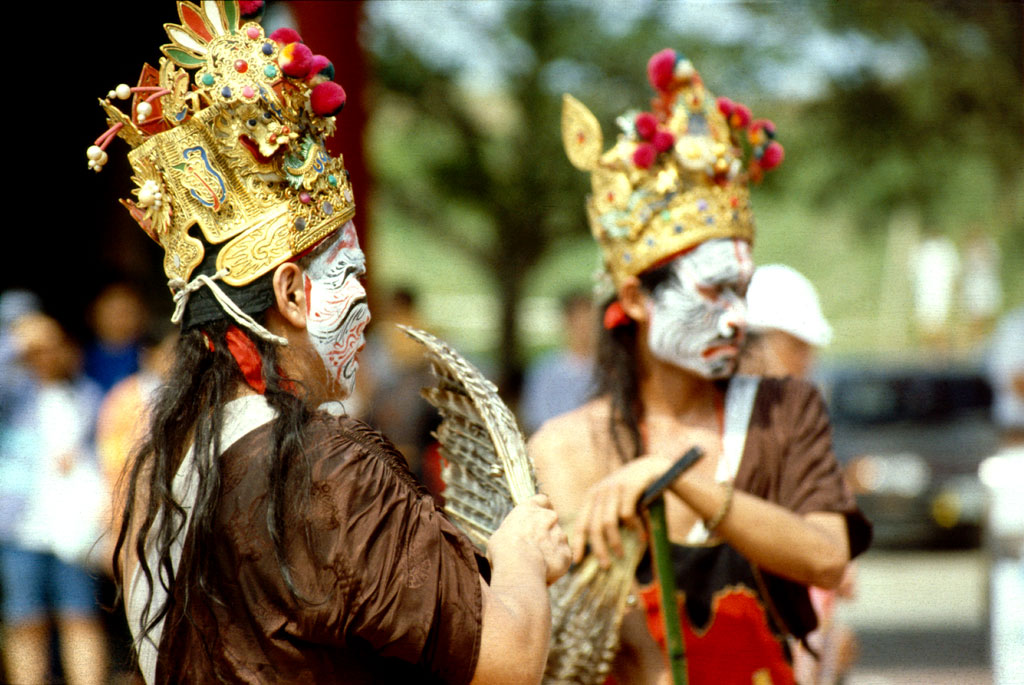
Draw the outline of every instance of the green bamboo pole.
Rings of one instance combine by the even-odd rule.
[[[660,589],[661,614],[663,618],[670,671],[674,685],[687,685],[685,649],[678,606],[667,527],[664,498],[660,497],[648,507],[648,518],[651,540],[651,546],[657,581]]]
[[[685,648],[678,605],[667,525],[663,492],[684,472],[696,463],[704,454],[696,445],[689,450],[661,477],[645,491],[638,505],[640,511],[646,510],[651,542],[651,551],[660,592],[661,613],[664,624],[670,670],[674,685],[686,685],[688,681],[686,666]]]

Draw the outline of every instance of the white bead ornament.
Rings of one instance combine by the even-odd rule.
[[[148,102],[143,101],[138,105],[136,110],[137,112],[138,118],[140,121],[144,120],[150,116],[152,112],[152,105]]]
[[[162,196],[159,185],[155,182],[151,180],[147,180],[140,189],[138,195],[139,205],[145,207],[153,207],[159,209],[161,204]]]
[[[96,160],[100,158],[104,151],[97,145],[91,145],[87,150],[87,155],[88,159],[92,160]]]
[[[117,86],[114,92],[117,98],[124,100],[128,99],[130,97],[131,93],[130,87],[126,84],[122,83]]]

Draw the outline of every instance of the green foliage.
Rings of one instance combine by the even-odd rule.
[[[775,119],[787,161],[753,193],[759,228],[754,257],[761,262],[783,261],[805,271],[820,287],[828,314],[836,320],[842,351],[907,341],[908,293],[889,292],[908,285],[894,276],[912,234],[892,236],[893,217],[912,213],[923,228],[942,231],[961,244],[971,226],[985,227],[1001,245],[1007,306],[1024,301],[1024,117],[1021,7],[1016,3],[875,2],[731,3],[721,7],[684,3],[623,4],[521,1],[507,3],[411,3],[410,8],[430,6],[429,22],[412,28],[394,18],[405,6],[384,2],[393,12],[372,16],[367,35],[375,72],[374,114],[368,149],[377,179],[374,230],[387,235],[386,272],[408,283],[410,274],[433,290],[484,293],[496,304],[499,333],[483,343],[493,348],[502,379],[514,375],[524,356],[517,323],[522,297],[558,294],[568,282],[583,285],[594,268],[583,206],[589,180],[566,161],[560,141],[561,93],[570,92],[589,106],[602,124],[607,148],[617,133],[613,120],[626,109],[643,108],[651,96],[644,68],[651,53],[670,45],[691,57],[713,92],[746,102],[757,116]],[[425,32],[458,32],[443,44],[461,45],[462,57],[439,54]],[[824,86],[797,98],[788,87],[806,77]],[[696,13],[722,12],[711,24],[695,22]],[[475,68],[489,64],[491,76],[482,83]],[[693,26],[710,26],[725,30],[694,34]]]

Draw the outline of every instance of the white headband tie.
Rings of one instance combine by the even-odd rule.
[[[229,269],[223,268],[211,276],[203,274],[198,275],[190,282],[186,283],[183,279],[175,278],[168,281],[169,287],[175,291],[173,297],[175,304],[175,309],[171,319],[172,323],[178,324],[182,319],[190,295],[204,286],[208,288],[226,313],[237,323],[255,334],[264,340],[284,346],[288,346],[288,339],[275,335],[255,321],[252,317],[240,309],[214,281],[222,278],[229,273]]]

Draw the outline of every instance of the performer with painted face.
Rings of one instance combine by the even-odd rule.
[[[262,2],[177,3],[181,25],[170,24],[158,70],[145,65],[138,87],[117,86],[102,102],[111,126],[88,151],[91,169],[102,169],[115,134],[128,141],[136,191],[125,204],[144,230],[166,250],[163,264],[176,305],[173,320],[183,326],[172,370],[153,408],[151,431],[132,461],[114,563],[145,682],[522,682],[538,679],[546,659],[549,628],[548,586],[568,568],[569,547],[546,498],[539,496],[515,508],[490,540],[486,560],[440,511],[387,439],[364,424],[325,409],[350,395],[370,314],[362,282],[366,264],[357,239],[352,190],[342,159],[329,156],[323,140],[332,134],[345,97],[326,58],[312,54],[294,30],[280,29],[269,36],[244,12],[261,9]],[[115,103],[131,99],[128,114]]]
[[[563,521],[572,527],[571,541],[577,562],[589,551],[604,564],[623,563],[622,523],[636,525],[640,495],[693,445],[705,455],[665,491],[668,531],[690,683],[792,683],[788,640],[802,638],[814,624],[805,586],[835,586],[847,563],[869,545],[870,528],[845,485],[831,450],[830,427],[823,401],[812,386],[799,381],[735,376],[745,328],[744,294],[753,272],[751,249],[754,231],[747,184],[782,160],[770,121],[752,121],[746,107],[711,95],[689,61],[671,49],[652,56],[647,73],[656,92],[651,110],[620,117],[624,132],[606,153],[599,123],[585,106],[566,95],[563,113],[563,141],[572,164],[593,175],[586,211],[614,291],[605,302],[596,400],[543,426],[529,444],[543,492],[549,493]],[[620,683],[668,682],[664,627],[650,563],[645,557],[637,571],[636,604],[623,621],[615,675]]]

